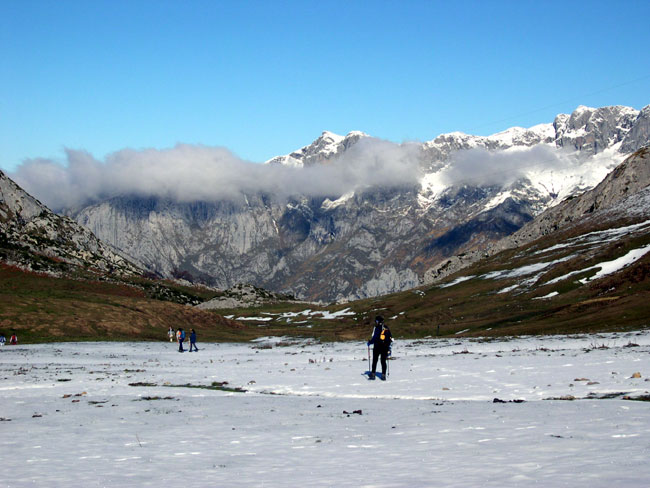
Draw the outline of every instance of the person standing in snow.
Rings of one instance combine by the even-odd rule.
[[[172,342],[173,342],[175,335],[175,334],[174,330],[172,326],[170,326],[168,332],[169,341]]]
[[[177,332],[177,339],[179,346],[178,352],[184,352],[183,345],[183,343],[185,339],[185,333],[182,328],[179,327],[178,331]]]
[[[373,353],[372,368],[369,376],[370,380],[375,378],[378,359],[381,359],[382,373],[380,379],[386,381],[387,361],[389,349],[392,342],[392,335],[388,327],[385,325],[383,317],[377,316],[375,320],[375,326],[373,332],[372,338],[367,342],[367,346],[373,345]]]
[[[196,345],[196,334],[194,329],[191,329],[190,338],[190,347],[189,352],[192,352],[192,348],[194,348],[194,350],[198,352],[198,349]]]
[[[3,333],[0,333],[0,346],[4,346],[6,341],[6,339]]]
[[[11,335],[9,343],[11,345],[17,345],[17,337],[15,333],[15,332]]]

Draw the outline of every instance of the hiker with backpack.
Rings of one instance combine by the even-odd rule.
[[[392,335],[389,329],[384,322],[383,317],[377,316],[375,320],[375,324],[372,337],[367,343],[368,348],[373,344],[373,354],[372,367],[369,375],[369,379],[375,379],[378,359],[380,359],[382,369],[381,380],[386,380],[387,364],[387,359],[392,340]]]
[[[179,344],[179,348],[178,351],[180,352],[184,352],[183,345],[183,343],[185,339],[185,332],[180,326],[177,332],[177,339]]]

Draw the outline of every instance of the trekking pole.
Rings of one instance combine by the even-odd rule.
[[[370,348],[368,345],[367,349],[368,347],[368,362],[369,366],[368,367],[368,371],[371,371],[371,367],[370,352]]]
[[[387,357],[386,359],[386,363],[387,369],[386,374],[387,378],[389,376],[390,368],[390,364],[389,357]]]

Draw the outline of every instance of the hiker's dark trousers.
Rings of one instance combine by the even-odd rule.
[[[382,375],[385,375],[387,367],[387,360],[388,350],[383,350],[375,346],[373,349],[372,374],[376,373],[376,368],[379,357],[380,359],[382,370]]]

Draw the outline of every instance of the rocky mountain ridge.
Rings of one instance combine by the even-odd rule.
[[[267,161],[266,164],[276,164],[299,167],[307,167],[324,163],[334,158],[343,153],[362,138],[369,137],[367,134],[357,131],[352,131],[344,137],[325,130],[314,142],[288,155],[278,156]]]
[[[2,172],[0,172],[0,256],[5,262],[30,270],[49,272],[58,272],[69,266],[96,270],[100,273],[120,275],[132,275],[141,274],[143,270],[109,247],[87,229],[68,217],[57,215],[26,192]]]
[[[197,308],[205,310],[210,310],[229,309],[257,307],[280,302],[296,302],[291,296],[275,294],[248,284],[238,284],[231,288],[222,292],[220,295],[213,298],[198,305]]]
[[[421,176],[418,184],[362,188],[346,194],[317,197],[297,194],[286,202],[265,194],[247,195],[240,202],[224,201],[178,203],[169,199],[117,196],[74,212],[74,218],[107,242],[162,276],[171,276],[178,269],[191,275],[193,279],[224,289],[243,282],[308,300],[345,301],[416,287],[429,270],[458,254],[484,251],[491,244],[511,234],[552,205],[595,186],[612,169],[626,157],[626,151],[647,144],[650,122],[648,106],[640,112],[627,107],[579,108],[571,115],[558,115],[552,124],[542,124],[529,129],[515,128],[487,137],[455,133],[442,135],[419,146],[417,154]],[[348,157],[355,145],[368,136],[357,131],[344,137],[325,132],[314,143],[286,156],[275,157],[267,164],[308,168]],[[467,180],[473,171],[490,176],[491,165],[502,164],[508,169],[507,177]]]

